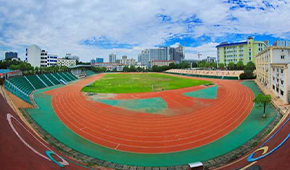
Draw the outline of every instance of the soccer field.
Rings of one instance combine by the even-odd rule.
[[[157,91],[169,90],[182,88],[201,85],[206,84],[211,84],[211,81],[196,80],[184,78],[181,78],[173,76],[160,74],[150,73],[144,73],[140,74],[107,74],[103,77],[92,84],[87,86],[82,89],[83,92],[106,93],[137,93]]]

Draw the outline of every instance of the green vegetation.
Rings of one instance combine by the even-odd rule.
[[[256,77],[253,73],[255,69],[256,68],[254,63],[250,61],[251,62],[248,62],[246,66],[244,68],[244,74],[243,72],[240,76],[240,79],[255,79]]]
[[[211,62],[201,61],[199,62],[198,63],[198,67],[202,68],[213,69],[217,69],[217,64],[218,63],[214,62],[209,63]]]
[[[189,79],[159,74],[153,74],[155,73],[149,74],[144,73],[140,74],[107,74],[101,79],[96,81],[92,84],[87,86],[82,89],[83,92],[106,93],[134,93],[147,92],[167,90],[177,89],[205,84],[212,83],[208,81],[206,81]]]
[[[271,101],[271,96],[269,95],[264,95],[261,93],[260,93],[255,97],[256,98],[252,101],[257,104],[257,108],[263,108],[263,118],[267,117],[266,116],[265,111],[266,113],[266,105],[270,103]]]

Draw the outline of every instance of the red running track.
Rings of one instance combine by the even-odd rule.
[[[181,151],[199,147],[214,141],[226,135],[238,126],[249,114],[253,106],[253,101],[254,95],[250,89],[240,84],[239,81],[217,80],[211,79],[218,87],[217,99],[196,99],[182,95],[183,93],[205,88],[201,86],[168,91],[147,93],[131,94],[121,94],[116,96],[115,99],[132,99],[141,98],[162,97],[166,102],[169,108],[164,112],[168,115],[147,114],[140,112],[127,110],[93,101],[89,100],[81,91],[82,87],[102,77],[105,74],[100,74],[57,89],[52,90],[46,93],[52,95],[52,105],[54,110],[60,119],[73,131],[83,137],[97,144],[110,148],[122,151],[142,153],[164,153]]]

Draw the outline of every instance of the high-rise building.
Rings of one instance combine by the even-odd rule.
[[[184,52],[184,48],[183,46],[179,46],[175,48],[171,47],[169,49],[169,53],[170,59],[168,60],[172,60],[176,62],[174,63],[181,63],[181,62],[185,57]]]
[[[161,47],[152,49],[148,49],[142,50],[141,54],[138,57],[138,61],[141,62],[142,65],[146,65],[148,66],[150,65],[150,61],[173,61],[176,63],[180,63],[184,58],[184,47],[180,46],[179,46],[175,48],[173,47]]]
[[[116,54],[109,54],[109,62],[112,63],[116,63]]]
[[[141,64],[141,65],[146,66],[148,67],[150,63],[149,64],[149,59],[150,51],[147,49],[144,50],[143,49],[141,53],[138,57],[138,62],[142,63]]]
[[[244,64],[247,64],[249,61],[256,62],[256,55],[267,47],[266,43],[262,41],[254,41],[253,37],[248,37],[246,41],[234,43],[230,43],[224,42],[216,46],[217,50],[217,62],[226,64],[226,65],[231,62],[237,63],[239,61],[243,61]]]
[[[98,63],[103,63],[104,61],[104,59],[102,58],[96,58],[95,62]]]
[[[290,45],[290,41],[284,40],[278,40],[274,42],[273,45],[273,46],[284,47],[289,47]]]
[[[5,60],[10,60],[14,58],[18,58],[18,56],[17,52],[5,52]]]

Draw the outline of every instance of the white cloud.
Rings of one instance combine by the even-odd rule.
[[[96,1],[86,0],[82,1],[72,0],[53,1],[45,0],[41,1],[37,0],[16,0],[10,1],[4,0],[0,0],[0,46],[9,50],[14,50],[19,52],[21,56],[24,56],[26,46],[36,44],[51,53],[63,56],[68,52],[80,56],[82,60],[88,61],[92,58],[99,57],[105,57],[107,60],[109,53],[117,53],[118,56],[125,55],[136,58],[142,49],[162,44],[173,35],[186,34],[194,40],[192,41],[198,41],[200,36],[210,36],[213,42],[219,37],[226,37],[227,34],[235,33],[242,34],[272,34],[278,37],[289,38],[289,33],[290,22],[288,22],[290,15],[290,6],[282,1],[275,0],[271,2],[275,8],[266,8],[262,0],[254,1],[246,0],[248,6],[262,7],[267,10],[261,10],[257,8],[249,11],[244,8],[240,8],[233,11],[229,9],[234,4],[223,3],[223,1],[212,0],[194,1],[190,0],[176,1],[154,0],[139,1],[131,0],[117,1],[119,0],[102,0]],[[95,46],[80,45],[81,41],[94,38],[93,37],[105,36],[113,42],[131,44],[139,44],[131,49],[105,49]],[[214,43],[205,42],[200,47],[188,47],[186,51],[186,57],[192,57],[196,56],[196,51],[202,52],[204,56],[216,56],[215,47]],[[194,16],[203,22],[198,24],[192,23],[193,27],[191,32],[187,32],[188,23],[182,21]],[[167,22],[161,22],[160,18],[155,17],[158,14],[170,15],[171,21]],[[231,20],[233,16],[237,20]]]

